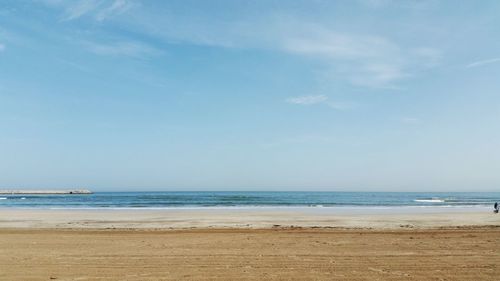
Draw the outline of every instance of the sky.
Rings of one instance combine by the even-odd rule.
[[[366,0],[338,1],[214,0],[210,1],[54,0],[0,0],[0,188],[51,188],[84,187],[95,190],[269,190],[370,191],[500,191],[500,1],[416,1]]]

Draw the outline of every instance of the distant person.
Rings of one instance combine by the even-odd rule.
[[[498,202],[495,202],[494,207],[494,213],[498,213],[499,211],[499,206]]]

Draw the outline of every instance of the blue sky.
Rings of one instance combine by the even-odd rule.
[[[20,1],[2,0],[0,4],[0,187],[86,187],[96,190],[389,190],[397,191],[440,190],[500,190],[500,1],[392,1],[388,0],[340,1],[243,1],[146,1],[114,0],[64,1],[60,0]]]

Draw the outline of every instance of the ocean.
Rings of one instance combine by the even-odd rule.
[[[18,195],[0,194],[0,208],[31,208],[54,209],[155,209],[182,208],[259,208],[264,207],[279,208],[298,207],[321,208],[346,207],[403,207],[407,206],[418,207],[489,207],[500,200],[500,192],[226,192],[211,192],[204,191],[200,192],[98,192],[86,195]]]

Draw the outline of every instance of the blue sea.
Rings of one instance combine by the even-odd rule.
[[[55,209],[154,209],[181,208],[248,208],[271,207],[275,208],[300,207],[320,208],[343,207],[441,207],[445,208],[456,207],[489,207],[500,200],[500,192],[456,192],[450,193],[438,192],[434,193],[408,192],[97,192],[89,195],[16,195],[0,194],[0,208],[32,208]]]

